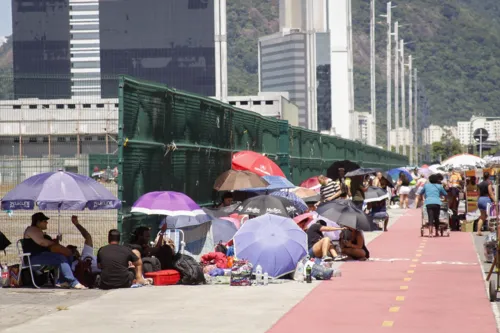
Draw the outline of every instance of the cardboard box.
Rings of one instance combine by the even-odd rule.
[[[474,222],[475,221],[461,221],[461,231],[464,232],[473,232]]]

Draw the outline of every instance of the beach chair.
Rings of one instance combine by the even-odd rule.
[[[169,238],[173,240],[174,242],[175,248],[174,250],[177,255],[177,253],[184,254],[184,250],[186,245],[185,243],[185,239],[183,230],[179,229],[167,229],[165,232],[164,238]]]
[[[52,278],[54,286],[56,281],[55,276],[51,274],[51,271],[54,271],[54,268],[43,265],[35,265],[31,264],[31,253],[27,253],[23,252],[23,239],[19,239],[16,243],[17,252],[20,259],[19,269],[19,273],[17,277],[17,282],[19,286],[22,275],[23,270],[28,269],[30,274],[32,284],[34,288],[41,289],[36,282],[35,276],[46,274],[48,279]]]

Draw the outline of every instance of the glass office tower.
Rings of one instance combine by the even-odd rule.
[[[67,98],[71,97],[70,60],[70,32],[68,24],[69,20],[69,0],[12,0],[13,44],[14,97],[17,99],[22,98],[35,98],[44,99]]]
[[[215,96],[215,54],[214,31],[214,2],[206,0],[100,0],[99,5],[101,92],[103,98],[116,97],[118,89],[117,78],[119,74],[126,74],[139,78],[166,84],[174,88],[208,96]]]

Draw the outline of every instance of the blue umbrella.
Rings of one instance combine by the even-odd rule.
[[[58,171],[39,174],[28,178],[6,194],[2,199],[0,207],[4,210],[33,210],[36,204],[40,210],[83,210],[86,208],[92,210],[117,209],[121,207],[121,201],[103,186],[91,178],[83,175],[62,171]]]
[[[299,260],[306,256],[307,252],[307,235],[296,224],[292,219],[276,215],[266,214],[250,220],[245,223],[234,236],[234,241],[235,253],[238,258],[249,260],[254,266],[261,265],[263,272],[267,272],[272,277],[279,277],[285,275],[294,271]]]
[[[397,181],[399,178],[400,173],[402,172],[407,176],[409,181],[413,180],[413,178],[409,172],[404,168],[397,168],[387,171],[387,173],[388,175],[397,182]]]
[[[227,220],[219,219],[213,219],[212,222],[212,229],[213,239],[215,243],[221,242],[225,243],[232,239],[238,230],[236,226],[233,222]]]
[[[295,193],[286,191],[277,191],[270,194],[270,195],[274,196],[281,197],[288,199],[299,211],[298,213],[300,214],[308,210],[308,207],[304,200],[297,196]]]
[[[167,228],[172,229],[178,229],[188,227],[197,226],[204,223],[209,222],[212,218],[206,214],[202,214],[204,215],[190,216],[186,215],[168,216],[162,219],[159,227],[161,228],[167,222]]]

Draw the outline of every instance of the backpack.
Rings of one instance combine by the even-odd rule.
[[[329,280],[333,277],[334,269],[326,267],[322,265],[318,264],[314,263],[316,264],[313,264],[312,269],[311,276],[317,280]]]
[[[181,278],[179,284],[189,285],[193,285],[204,284],[206,283],[202,267],[193,257],[186,255],[178,253],[174,258],[174,266],[176,270],[180,272]]]
[[[11,243],[4,234],[0,231],[0,251],[4,251],[5,255],[6,253],[5,249],[10,245],[11,245]]]
[[[143,259],[142,257],[143,268],[143,272],[146,273],[156,272],[161,270],[161,263],[158,258],[154,257],[144,257]]]
[[[97,274],[92,273],[92,260],[87,259],[85,260],[78,260],[78,261],[75,268],[74,275],[77,280],[83,285],[89,288],[95,288],[96,286],[96,278]]]

